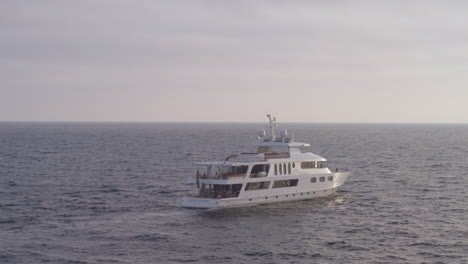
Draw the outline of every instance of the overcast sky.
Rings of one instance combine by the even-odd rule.
[[[468,1],[164,1],[119,1],[115,0],[35,1],[1,0],[0,8],[0,121],[181,121],[264,122],[266,113],[273,113],[282,122],[329,122],[468,123]]]

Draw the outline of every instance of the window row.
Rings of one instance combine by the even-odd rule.
[[[261,182],[253,182],[247,183],[245,190],[248,191],[255,190],[268,189],[270,185],[271,181],[263,181]],[[293,187],[298,185],[298,179],[293,179],[291,180],[282,180],[274,181],[273,184],[272,188],[276,188]]]
[[[301,162],[301,168],[304,169],[321,168],[323,167],[322,163],[317,161],[310,161],[306,162]]]
[[[286,175],[291,174],[292,167],[293,168],[295,168],[295,163],[280,163],[274,165],[274,174],[277,175]]]
[[[317,178],[315,177],[311,177],[310,181],[312,182],[310,183],[315,183],[317,182]],[[321,177],[319,177],[319,181],[321,182],[325,182],[325,177],[323,176]],[[328,181],[333,181],[333,176],[328,176]]]
[[[276,195],[275,198],[279,198],[280,196],[289,197],[289,195],[293,196],[293,197],[297,195],[299,196],[300,194],[300,196],[307,195],[311,195],[311,194],[312,193],[312,195],[314,195],[316,194],[315,190],[314,192],[308,192],[306,193],[304,192],[302,193],[281,195]],[[268,197],[269,196],[264,197],[264,199],[266,199],[273,198],[273,196]],[[255,198],[249,198],[249,201],[251,201]],[[323,192],[327,192],[327,190],[323,190]]]

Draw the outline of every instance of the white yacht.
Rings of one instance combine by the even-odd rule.
[[[276,119],[267,114],[269,121],[269,137],[264,129],[259,130],[256,153],[243,153],[236,155],[231,155],[222,161],[204,162],[194,163],[198,168],[195,176],[189,180],[198,186],[197,196],[187,196],[183,198],[182,206],[192,208],[220,208],[246,206],[269,203],[308,199],[334,195],[337,188],[343,184],[350,174],[345,172],[332,171],[324,166],[325,158],[304,150],[309,144],[294,141],[294,134],[289,138],[285,129],[280,130],[280,137],[275,137],[275,129],[277,125]]]

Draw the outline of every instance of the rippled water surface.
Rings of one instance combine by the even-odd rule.
[[[329,166],[351,171],[352,175],[335,196],[330,198],[235,209],[216,210],[212,211],[180,208],[179,203],[184,194],[193,192],[194,186],[187,183],[187,178],[195,173],[191,162],[219,159],[229,154],[254,150],[251,146],[256,141],[256,131],[264,124],[201,124],[37,123],[0,123],[0,263],[307,263],[468,263],[468,125],[406,125],[284,124],[298,141],[311,142],[311,151],[329,159]]]

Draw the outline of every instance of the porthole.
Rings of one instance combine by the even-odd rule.
[[[325,181],[325,177],[320,177],[319,180],[320,182],[324,182]]]
[[[328,176],[328,181],[333,181],[333,176]]]
[[[310,179],[311,183],[315,183],[317,181],[316,177],[313,177]]]
[[[285,196],[288,197],[288,195]]]
[[[252,199],[249,199],[249,201],[252,201]]]
[[[295,194],[292,195],[295,196]]]
[[[275,198],[278,198],[278,196],[275,196]]]
[[[310,192],[308,192],[307,195],[310,195]]]
[[[268,199],[268,197],[265,197],[265,199]]]

